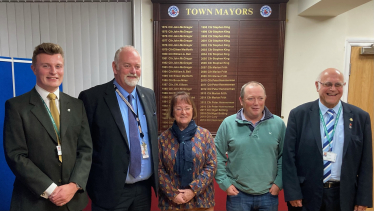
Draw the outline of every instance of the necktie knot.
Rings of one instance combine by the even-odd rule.
[[[335,112],[333,109],[329,109],[328,112],[329,115],[332,116],[336,113]]]
[[[58,97],[53,93],[49,93],[47,97],[49,100],[54,100]]]

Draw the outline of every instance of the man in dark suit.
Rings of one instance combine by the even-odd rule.
[[[93,161],[87,187],[89,195],[92,200],[92,211],[117,210],[150,210],[151,204],[151,185],[157,194],[158,187],[158,157],[157,124],[155,96],[153,90],[137,85],[141,72],[141,59],[139,53],[131,46],[125,46],[116,51],[112,67],[115,79],[109,82],[81,92],[78,98],[83,100],[85,106],[93,140]]]
[[[10,168],[16,176],[11,204],[11,211],[40,211],[61,210],[66,211],[81,210],[89,203],[85,188],[91,164],[92,152],[92,146],[90,132],[85,110],[82,102],[59,91],[59,87],[62,82],[64,73],[64,61],[62,48],[56,44],[44,43],[35,48],[33,55],[31,68],[36,76],[36,86],[29,92],[6,101],[5,110],[4,133],[4,147],[6,160]]]
[[[372,187],[373,183],[372,164],[372,138],[369,114],[358,107],[340,101],[345,83],[341,72],[332,67],[323,71],[319,76],[315,84],[319,96],[319,100],[301,105],[291,111],[289,116],[285,139],[283,154],[283,180],[285,199],[288,203],[289,210],[324,210],[328,211],[343,210],[364,210],[372,205]]]

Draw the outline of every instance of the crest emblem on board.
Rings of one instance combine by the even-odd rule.
[[[262,6],[260,10],[260,14],[264,17],[269,17],[271,15],[272,11],[271,7],[267,5],[263,5],[265,6]]]
[[[178,7],[173,5],[174,6],[170,6],[168,9],[168,13],[170,17],[174,18],[178,16],[179,14],[179,9]]]

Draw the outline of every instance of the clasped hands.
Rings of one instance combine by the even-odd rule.
[[[68,184],[59,186],[55,188],[55,189],[49,197],[49,200],[57,206],[62,206],[69,202],[73,197],[78,190],[78,189],[75,183],[70,183]]]
[[[196,194],[190,189],[178,189],[179,192],[177,196],[174,197],[173,202],[177,204],[183,204],[189,202]]]

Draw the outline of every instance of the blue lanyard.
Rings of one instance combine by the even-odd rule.
[[[45,102],[40,95],[39,96],[41,99],[45,107],[48,112],[50,118],[53,124],[54,129],[58,137],[57,137],[58,139],[58,143],[60,139],[61,139],[59,129],[58,131],[57,125],[56,125],[54,120],[52,116],[50,111]]]
[[[330,150],[331,152],[332,148],[331,144],[330,135],[328,133],[327,129],[323,116],[321,112],[321,110],[319,110],[320,116],[321,121],[322,121],[325,133],[325,135],[326,135],[329,142]],[[334,123],[334,127],[332,133],[331,132],[331,137],[333,137],[335,133],[335,132],[338,122],[341,112],[342,108],[342,106],[340,106],[339,110]]]

